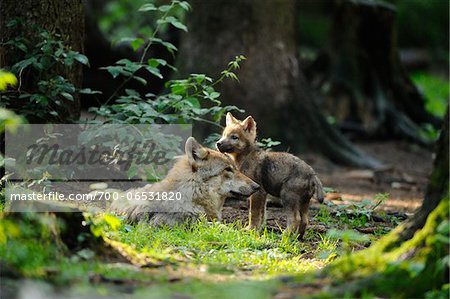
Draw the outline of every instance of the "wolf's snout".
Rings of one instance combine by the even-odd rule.
[[[255,192],[257,191],[261,188],[259,184],[255,183],[254,182],[251,186],[251,187],[254,193]]]
[[[231,152],[233,151],[232,145],[231,147],[229,144],[222,142],[221,143],[220,141],[216,143],[217,148],[220,152],[224,153]]]
[[[244,187],[240,187],[239,190],[243,195],[248,196],[254,193],[258,190],[260,189],[260,185],[254,182],[248,186]]]

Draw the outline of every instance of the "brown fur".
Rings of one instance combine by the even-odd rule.
[[[250,197],[249,228],[259,228],[265,220],[266,195],[269,194],[281,198],[287,217],[287,230],[292,233],[297,234],[302,238],[308,224],[308,210],[311,197],[315,196],[319,202],[323,202],[323,191],[321,183],[313,169],[303,161],[297,157],[285,152],[270,152],[260,149],[256,144],[256,123],[250,115],[243,122],[236,119],[228,112],[226,125],[221,138],[217,143],[217,147],[221,152],[228,153],[236,162],[240,170],[254,181],[261,185],[261,189]]]
[[[234,196],[248,196],[259,189],[259,185],[241,173],[236,167],[234,162],[227,156],[217,151],[203,147],[191,136],[187,141],[185,147],[186,155],[179,158],[164,180],[155,184],[127,191],[136,194],[144,192],[180,192],[182,196],[182,201],[153,201],[123,200],[115,202],[112,209],[126,214],[129,221],[134,222],[149,220],[153,226],[166,225],[171,226],[189,220],[195,219],[202,214],[206,215],[208,220],[221,220],[221,211],[226,198]]]

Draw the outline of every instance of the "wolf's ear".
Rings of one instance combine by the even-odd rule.
[[[256,123],[252,117],[253,116],[248,116],[242,123],[243,129],[251,133],[256,133]]]
[[[239,123],[239,119],[238,121],[229,111],[226,116],[226,126],[229,126],[233,124]]]
[[[208,150],[198,143],[195,138],[191,137],[189,137],[186,142],[185,147],[185,152],[191,164],[199,160],[204,160],[208,155],[209,154]]]

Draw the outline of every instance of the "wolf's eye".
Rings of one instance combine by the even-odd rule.
[[[226,167],[224,170],[227,172],[233,172],[233,168],[231,167]]]
[[[233,140],[237,140],[240,138],[236,135],[232,135],[231,138]]]

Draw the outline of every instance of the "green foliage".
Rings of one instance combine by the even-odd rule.
[[[438,207],[429,214],[424,227],[418,230],[411,239],[401,242],[401,232],[408,226],[402,225],[367,249],[352,255],[347,255],[325,268],[323,274],[340,282],[330,294],[336,295],[346,290],[351,297],[363,291],[380,297],[388,296],[398,298],[425,297],[441,296],[443,294],[448,297],[448,286],[445,278],[449,265],[449,256],[448,245],[450,241],[448,233],[449,205],[448,197],[442,199]]]
[[[8,124],[8,128],[12,130],[18,125],[24,123],[24,119],[16,114],[12,111],[4,108],[0,108],[0,133],[6,130],[5,129],[5,128]]]
[[[155,30],[157,23],[158,15],[149,14],[144,12],[164,13],[169,9],[170,5],[164,4],[159,7],[156,5],[162,1],[135,0],[118,0],[116,1],[108,1],[98,16],[99,26],[102,32],[114,43],[124,41],[130,36],[151,36]],[[183,23],[185,13],[190,7],[186,1],[178,1],[178,5],[171,7],[173,16],[166,20],[177,28],[182,29],[186,29]],[[161,28],[164,33],[168,30],[166,25]],[[141,38],[135,45],[144,40]]]
[[[117,61],[115,65],[102,68],[115,78],[119,77],[123,79],[122,83],[116,90],[107,102],[115,100],[114,104],[106,104],[100,107],[93,108],[89,110],[105,118],[107,123],[146,124],[160,123],[165,124],[190,124],[194,121],[204,121],[217,126],[225,112],[236,110],[241,111],[235,106],[223,106],[219,98],[221,94],[213,88],[227,78],[238,80],[234,70],[238,69],[245,56],[236,56],[234,60],[229,63],[227,68],[222,72],[220,77],[215,80],[203,74],[192,74],[186,79],[173,80],[166,82],[167,92],[159,95],[149,94],[141,94],[135,90],[128,89],[122,90],[130,80],[135,80],[146,86],[147,81],[136,73],[140,71],[146,71],[152,76],[162,79],[160,67],[168,67],[177,70],[163,59],[147,58],[147,53],[152,44],[159,44],[165,47],[169,52],[174,52],[178,49],[172,44],[157,37],[164,26],[170,24],[179,29],[187,31],[186,27],[176,15],[180,10],[185,11],[190,10],[190,5],[183,1],[172,1],[170,5],[157,6],[151,2],[141,6],[139,11],[146,13],[156,13],[157,17],[154,30],[146,42],[142,37],[132,38],[123,38],[122,41],[127,41],[136,50],[143,47],[140,61],[133,61],[122,59]]]
[[[157,280],[164,280],[164,277],[154,278],[127,265],[119,265],[102,263],[90,248],[80,248],[70,253],[61,241],[59,233],[64,229],[64,224],[58,220],[53,213],[30,213],[10,214],[0,213],[0,262],[2,266],[2,273],[6,274],[6,278],[11,272],[22,277],[43,279],[57,285],[67,287],[74,283],[83,284],[85,288],[92,277],[100,276],[106,279],[119,279],[123,278],[145,282]],[[115,224],[109,217],[104,220],[97,220],[96,225],[109,229]],[[78,235],[78,241],[82,241],[84,235]],[[90,218],[85,222],[87,226]]]
[[[395,4],[397,11],[399,45],[402,47],[429,47],[436,58],[443,60],[448,62],[448,42],[449,30],[448,26],[449,16],[449,5],[448,1],[433,1],[411,0],[390,0]]]
[[[389,194],[385,193],[377,194],[373,200],[368,199],[364,199],[361,201],[353,201],[347,200],[348,203],[344,204],[335,204],[331,202],[326,202],[327,206],[333,210],[335,218],[330,215],[329,209],[322,207],[316,217],[320,222],[325,223],[333,223],[337,219],[341,222],[357,228],[362,227],[366,227],[372,224],[368,223],[373,219],[376,209],[385,202],[388,198]]]
[[[235,110],[240,111],[237,107],[231,106],[222,107],[220,102],[217,98],[221,95],[214,90],[214,85],[225,79],[222,77],[214,81],[210,78],[204,75],[193,74],[187,79],[169,81],[166,85],[170,92],[162,95],[147,94],[143,96],[134,90],[126,89],[125,94],[118,97],[117,103],[109,106],[106,105],[99,108],[91,108],[91,111],[107,119],[108,123],[148,124],[159,123],[192,123],[193,120],[200,121],[207,121],[206,117],[212,118],[213,122],[218,122],[226,112]],[[114,72],[131,76],[130,66],[115,67]],[[150,67],[149,73],[161,75],[157,68]],[[202,105],[209,104],[209,108],[202,108]],[[135,62],[132,66],[137,67]]]
[[[6,90],[8,86],[16,86],[17,84],[17,78],[12,74],[8,72],[2,71],[0,68],[0,91],[2,91]]]
[[[137,0],[133,1],[125,0],[119,0],[117,1],[110,1],[106,3],[103,9],[97,17],[99,21],[98,23],[101,30],[109,40],[116,41],[120,40],[120,39],[134,34],[143,35],[145,36],[151,34],[153,29],[147,22],[148,15],[141,14],[138,10],[145,3],[149,1],[145,0]]]
[[[281,143],[281,142],[273,140],[270,138],[264,138],[257,142],[258,146],[269,151],[274,147],[280,145]]]
[[[424,94],[426,103],[425,102],[425,107],[429,113],[435,116],[440,118],[444,117],[448,103],[450,94],[448,80],[438,76],[422,72],[416,72],[411,75],[411,78],[421,91]]]
[[[56,244],[53,239],[53,234],[58,225],[54,218],[37,213],[27,213],[22,216],[20,221],[14,221],[11,219],[5,219],[2,213],[0,217],[0,259],[8,265],[21,272],[25,276],[42,277],[45,273],[45,267],[49,267],[53,264],[61,259],[63,255],[58,249]],[[29,239],[38,241],[40,242],[30,242]]]
[[[64,111],[64,101],[73,101],[75,93],[79,92],[68,79],[58,75],[54,75],[56,70],[70,70],[75,63],[80,63],[88,66],[88,61],[87,57],[69,48],[63,43],[62,38],[59,34],[52,34],[42,29],[19,20],[15,20],[8,23],[7,26],[18,30],[22,26],[31,26],[36,33],[36,38],[32,40],[19,36],[1,44],[4,46],[11,48],[14,52],[15,63],[11,66],[11,70],[19,79],[19,86],[17,90],[5,93],[1,95],[2,103],[6,108],[11,108],[17,113],[27,118],[31,118],[43,121],[59,118],[58,111]],[[22,82],[23,74],[26,74],[27,82]]]
[[[424,96],[425,100],[425,109],[431,114],[436,117],[443,118],[446,112],[450,96],[448,80],[436,75],[423,72],[416,72],[411,74],[411,78],[416,86],[417,86]],[[439,129],[430,124],[424,124],[419,132],[423,138],[433,141],[437,140],[439,136]]]

